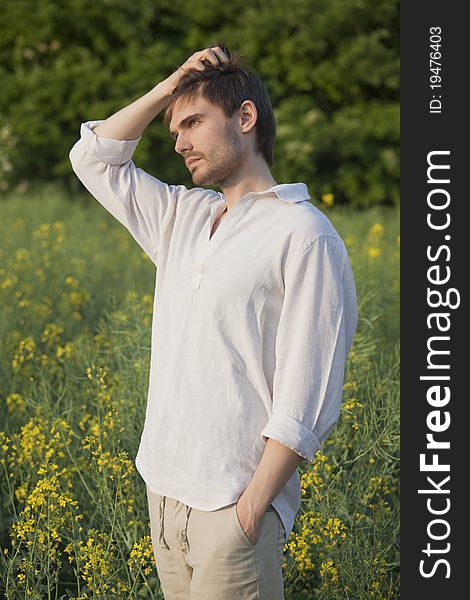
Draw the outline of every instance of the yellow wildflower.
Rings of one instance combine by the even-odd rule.
[[[151,535],[146,535],[139,541],[134,543],[133,547],[130,553],[130,557],[128,560],[128,565],[130,570],[138,569],[142,569],[145,575],[149,575],[154,569],[154,557],[151,538]]]
[[[24,413],[26,408],[26,404],[20,394],[16,393],[12,393],[7,396],[6,401],[7,406],[10,413]]]
[[[321,199],[324,204],[329,207],[332,207],[334,203],[334,199],[335,197],[333,193],[325,193],[321,195]]]
[[[335,567],[332,560],[327,560],[326,562],[322,562],[320,566],[320,575],[322,578],[327,577],[333,582],[337,582],[339,580],[337,567]]]
[[[371,226],[371,227],[369,231],[369,235],[372,237],[377,238],[381,238],[383,235],[385,231],[384,225],[380,223],[376,223]]]
[[[377,258],[381,253],[381,248],[377,246],[370,246],[369,248],[368,246],[367,253],[369,258]]]

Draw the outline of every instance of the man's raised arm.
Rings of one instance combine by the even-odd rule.
[[[159,249],[164,235],[170,235],[176,216],[178,202],[188,190],[184,185],[169,185],[137,167],[131,159],[144,131],[149,124],[171,101],[171,94],[183,74],[192,69],[205,70],[208,60],[212,64],[225,60],[222,50],[216,48],[194,53],[179,69],[140,98],[105,120],[85,121],[80,128],[80,138],[69,151],[69,158],[76,175],[91,194],[127,229],[153,262],[157,265]]]
[[[140,137],[149,124],[169,103],[172,92],[183,75],[190,69],[205,70],[204,59],[214,65],[227,60],[225,53],[218,47],[210,48],[196,52],[176,71],[166,79],[159,83],[145,95],[111,116],[94,130],[97,135],[116,140],[131,140]]]
[[[118,140],[133,140],[140,137],[147,127],[162,110],[168,105],[173,87],[168,79],[159,83],[143,96],[117,112],[104,121],[94,129],[95,134],[109,139]]]

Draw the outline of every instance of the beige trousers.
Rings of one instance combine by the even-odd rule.
[[[284,600],[282,565],[285,531],[278,514],[271,505],[264,515],[258,540],[254,545],[243,531],[235,509],[235,503],[213,511],[204,511],[192,508],[177,500],[153,493],[147,486],[147,493],[152,541],[157,571],[165,600]]]

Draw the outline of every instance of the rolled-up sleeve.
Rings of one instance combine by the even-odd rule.
[[[142,136],[133,140],[115,140],[99,136],[94,133],[94,128],[104,120],[82,122],[80,130],[80,138],[70,150],[69,155],[73,170],[86,188],[102,205],[110,213],[127,229],[153,262],[157,265],[160,240],[175,217],[179,197],[188,189],[184,186],[168,185],[137,167],[131,159]]]
[[[272,438],[284,444],[311,462],[336,423],[340,413],[346,357],[351,347],[358,320],[358,310],[355,284],[349,258],[344,243],[338,235],[320,235],[310,242],[300,255],[287,262],[285,273],[285,294],[276,336],[272,415],[261,433],[263,438]]]

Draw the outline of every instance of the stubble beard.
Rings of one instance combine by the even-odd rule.
[[[192,174],[193,183],[197,186],[218,186],[222,188],[227,187],[230,182],[236,178],[236,174],[240,171],[243,163],[243,150],[241,140],[232,128],[230,124],[226,124],[224,130],[224,138],[220,143],[219,147],[215,148],[213,153],[208,161],[205,156],[201,161],[197,163]]]

